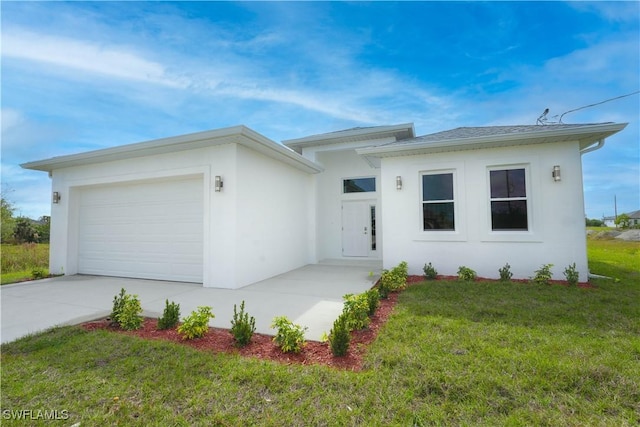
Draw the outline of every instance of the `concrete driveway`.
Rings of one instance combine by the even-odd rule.
[[[7,343],[28,334],[44,330],[57,325],[79,324],[85,321],[106,317],[110,313],[114,296],[124,287],[129,294],[138,294],[146,316],[159,317],[162,313],[166,299],[180,304],[182,318],[199,306],[210,305],[216,317],[210,322],[211,326],[230,328],[234,305],[245,301],[245,310],[256,319],[256,332],[274,335],[275,331],[269,327],[274,316],[286,316],[294,322],[307,327],[306,337],[310,340],[319,340],[324,331],[328,333],[342,309],[342,295],[349,293],[360,293],[370,288],[379,277],[380,265],[369,263],[353,266],[340,263],[320,263],[306,266],[272,278],[236,290],[204,288],[199,284],[82,275],[68,276],[2,286],[0,290],[1,320],[1,343]]]

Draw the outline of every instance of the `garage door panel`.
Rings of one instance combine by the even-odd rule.
[[[203,179],[199,178],[168,181],[159,181],[83,189],[80,193],[79,232],[79,273],[102,275],[196,282],[202,283],[203,231]]]

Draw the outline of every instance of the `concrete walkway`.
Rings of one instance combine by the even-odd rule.
[[[269,327],[275,316],[286,316],[295,323],[308,327],[306,337],[310,340],[319,340],[324,332],[328,333],[342,309],[342,295],[349,293],[360,293],[370,288],[377,280],[381,267],[379,263],[366,262],[353,266],[339,260],[306,266],[272,278],[236,290],[204,288],[199,284],[81,275],[60,277],[4,286],[0,287],[1,327],[1,343],[9,342],[28,334],[44,330],[53,326],[75,324],[108,316],[111,310],[114,296],[124,287],[129,294],[139,295],[145,316],[159,317],[163,311],[166,299],[180,304],[181,319],[199,306],[210,305],[216,317],[210,322],[211,326],[230,328],[234,305],[245,301],[245,310],[256,319],[256,332],[274,335],[276,331]]]

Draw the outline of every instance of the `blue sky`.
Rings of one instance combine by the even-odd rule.
[[[413,122],[419,135],[465,126],[533,124],[546,107],[550,117],[572,109],[640,90],[640,2],[496,2],[474,3],[452,2],[252,2],[242,3],[220,2],[1,2],[2,17],[2,192],[19,208],[16,213],[36,218],[50,213],[50,181],[46,173],[22,170],[19,163],[198,131],[243,124],[276,141],[355,127]],[[640,98],[638,94],[565,115],[564,123],[630,122],[624,131],[608,139],[604,148],[583,156],[586,213],[591,219],[613,214],[613,198],[616,194],[619,213],[640,209]]]

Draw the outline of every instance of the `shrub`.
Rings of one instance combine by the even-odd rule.
[[[368,304],[368,315],[371,316],[374,314],[379,305],[380,301],[380,294],[377,288],[373,288],[365,292]]]
[[[437,271],[432,265],[430,261],[428,264],[425,264],[423,269],[425,277],[428,280],[435,280],[437,277]]]
[[[334,322],[328,338],[331,350],[334,356],[342,356],[346,355],[349,347],[350,339],[350,332],[347,317],[343,312]]]
[[[238,314],[236,305],[234,304],[233,318],[231,322],[231,332],[237,345],[241,347],[246,346],[251,340],[252,336],[255,331],[255,318],[250,316],[244,312],[245,302],[244,299],[240,306],[240,311]]]
[[[465,266],[460,266],[458,270],[458,280],[465,281],[472,281],[476,279],[477,275],[475,271]]]
[[[548,284],[552,277],[551,268],[554,264],[545,264],[539,269],[535,271],[535,275],[532,280],[534,283],[541,284]]]
[[[143,318],[139,315],[142,313],[142,307],[137,295],[130,295],[126,294],[122,297],[120,309],[115,319],[120,327],[125,330],[138,330],[142,325]]]
[[[389,270],[384,270],[379,281],[379,291],[382,298],[387,298],[389,293],[397,291],[405,288],[408,272],[408,264],[403,261],[399,265]]]
[[[273,318],[271,328],[277,328],[277,333],[273,340],[282,351],[286,353],[288,352],[299,353],[302,349],[305,343],[304,333],[308,328],[292,323],[286,316],[281,316]]]
[[[564,270],[564,274],[567,281],[571,286],[577,286],[577,285],[579,281],[579,273],[576,269],[576,266],[574,262],[573,264],[569,266]]]
[[[126,295],[126,289],[122,288],[118,295],[114,296],[113,303],[112,311],[109,317],[111,325],[118,325],[118,321],[117,319],[123,307]]]
[[[505,281],[510,281],[513,275],[513,274],[510,270],[511,265],[510,267],[509,263],[506,263],[505,266],[499,269],[500,280]]]
[[[185,339],[202,338],[208,331],[208,321],[216,316],[211,311],[213,307],[207,306],[199,306],[196,311],[192,311],[190,315],[183,319],[183,323],[178,328],[178,333]]]
[[[36,268],[32,270],[32,278],[35,280],[41,279],[45,277],[46,277],[46,273],[44,269],[40,268]]]
[[[342,314],[346,317],[347,327],[351,330],[357,330],[365,328],[369,325],[369,302],[367,294],[348,294],[343,296],[344,306]]]
[[[169,329],[174,327],[178,323],[180,314],[180,308],[179,304],[173,302],[169,303],[166,299],[165,308],[163,314],[158,320],[158,329],[163,330]]]

